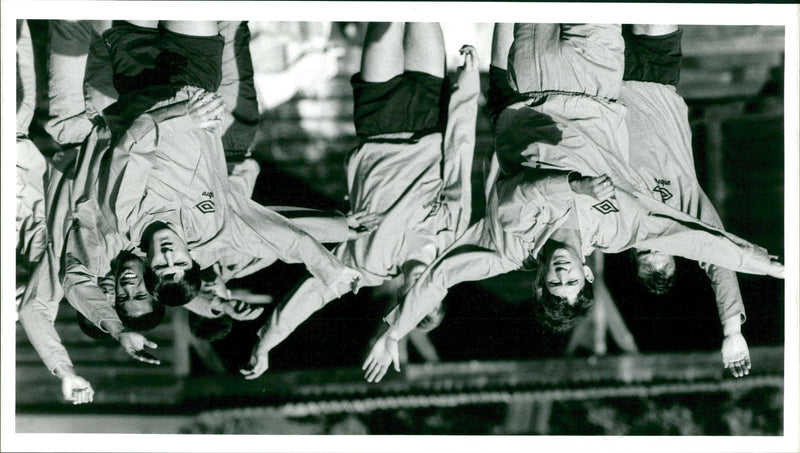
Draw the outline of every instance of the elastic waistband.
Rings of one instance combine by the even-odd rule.
[[[549,96],[557,96],[580,97],[596,100],[601,102],[614,104],[617,103],[617,99],[608,98],[579,92],[575,92],[555,90],[549,90],[545,91],[531,92],[519,94],[518,97],[525,101],[532,100],[536,100],[548,97]]]

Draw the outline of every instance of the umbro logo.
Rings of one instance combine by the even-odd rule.
[[[197,204],[196,206],[200,211],[203,214],[216,212],[215,211],[215,206],[213,201],[211,200],[204,200]]]
[[[653,188],[653,192],[658,192],[661,197],[661,202],[665,202],[673,197],[673,196],[665,187],[659,186],[655,186],[657,187]]]
[[[610,213],[619,212],[616,206],[614,206],[612,202],[608,199],[607,199],[592,206],[600,212],[605,215]]]

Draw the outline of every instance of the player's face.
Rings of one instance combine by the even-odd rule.
[[[569,249],[561,247],[554,250],[547,261],[547,265],[544,283],[550,293],[555,296],[565,298],[570,305],[574,305],[578,295],[585,285],[587,277],[585,267],[582,262],[581,258]]]
[[[640,277],[644,277],[653,273],[658,272],[670,277],[675,274],[676,266],[675,261],[673,256],[660,252],[648,250],[636,250],[635,255],[635,259],[637,268],[637,272]]]
[[[163,228],[155,232],[152,237],[147,255],[151,269],[160,278],[166,275],[174,275],[174,280],[179,280],[183,278],[185,272],[192,268],[192,260],[185,242],[173,231],[168,228]]]
[[[141,259],[133,257],[126,260],[119,264],[115,279],[116,303],[125,309],[130,316],[140,316],[152,312],[152,307],[153,299],[146,289],[143,276],[144,274],[144,264]]]

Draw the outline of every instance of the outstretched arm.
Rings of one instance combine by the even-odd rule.
[[[438,307],[444,299],[449,288],[461,282],[481,280],[511,271],[517,267],[514,263],[504,259],[500,252],[472,245],[472,233],[479,233],[483,228],[485,220],[472,226],[447,252],[428,267],[401,303],[401,308],[391,327],[378,339],[368,355],[362,368],[365,372],[365,378],[370,382],[379,382],[383,377],[392,363],[399,372],[399,363],[398,342],[417,326],[424,317]]]
[[[458,216],[455,228],[456,234],[466,230],[470,219],[471,207],[471,177],[475,143],[475,131],[478,107],[477,103],[480,92],[477,51],[473,46],[465,45],[459,50],[465,59],[464,64],[458,70],[457,88],[452,94],[449,102],[447,121],[443,145],[444,154],[443,165],[444,200],[454,206]]]
[[[62,393],[65,400],[78,404],[92,402],[94,392],[89,382],[76,374],[68,354],[55,328],[55,320],[61,295],[61,290],[52,261],[52,253],[46,253],[35,267],[28,284],[19,311],[19,319],[29,340],[49,371],[60,379],[62,384]]]
[[[246,367],[240,370],[247,380],[256,379],[268,369],[268,355],[271,350],[283,341],[301,324],[337,297],[317,278],[308,278],[285,301],[274,310],[268,323],[261,328],[258,333],[259,339],[253,349],[250,361]]]
[[[346,216],[336,212],[326,211],[296,207],[276,206],[270,209],[285,217],[301,230],[307,233],[316,240],[322,243],[339,243],[357,238],[367,234],[375,229],[381,221],[381,216],[364,212],[352,213]]]
[[[706,272],[714,292],[719,316],[723,329],[722,359],[725,367],[736,377],[741,377],[749,373],[751,365],[748,345],[741,333],[741,326],[747,318],[738,281],[735,271],[703,262],[699,262],[700,266]],[[723,225],[712,203],[697,185],[699,204],[697,213],[699,218],[702,222],[724,231]]]
[[[287,263],[304,263],[312,275],[320,279],[337,296],[351,290],[360,278],[360,273],[346,266],[312,237],[281,215],[249,199],[232,192],[229,198],[231,211],[237,214],[228,221],[235,241],[231,245],[241,252],[257,258],[277,258]]]
[[[622,190],[617,189],[617,199],[621,205],[621,209],[629,209],[640,210],[641,215],[637,214],[639,223],[629,247],[654,250],[726,268],[733,271],[784,278],[784,266],[780,263],[764,249],[741,238],[703,223],[689,215],[674,209],[645,195],[639,197],[633,196]]]

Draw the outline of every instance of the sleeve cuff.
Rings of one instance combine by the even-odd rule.
[[[738,314],[723,321],[723,335],[726,337],[733,334],[741,333],[741,325],[744,320],[742,314]]]
[[[103,321],[122,323],[119,318],[114,309],[110,308],[103,308],[95,310],[91,315],[90,321],[104,332],[109,333],[106,329],[102,327]]]
[[[73,364],[70,359],[65,349],[53,352],[45,358],[43,360],[48,368],[52,375],[57,376],[56,370],[59,365],[64,365],[69,367],[74,368]]]

